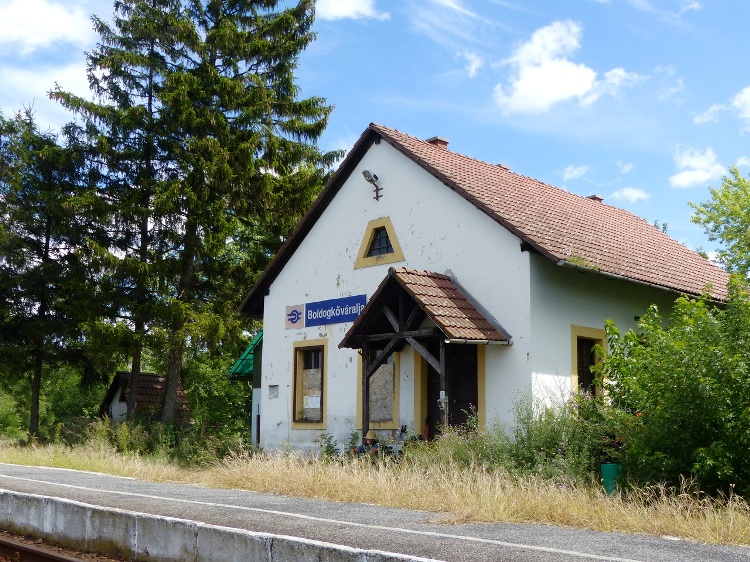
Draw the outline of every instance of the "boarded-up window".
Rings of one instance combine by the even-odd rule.
[[[370,378],[369,395],[369,409],[371,422],[380,422],[391,421],[393,417],[394,385],[394,371],[393,356],[391,356],[386,363],[380,366]]]
[[[323,418],[323,347],[314,347],[310,348],[298,349],[296,354],[295,383],[295,405],[296,421],[305,422],[320,422]]]

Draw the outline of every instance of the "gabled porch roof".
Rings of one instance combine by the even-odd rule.
[[[365,341],[375,341],[399,337],[399,329],[403,332],[402,339],[406,336],[423,337],[429,335],[423,330],[416,329],[427,316],[441,332],[432,335],[441,335],[446,342],[485,344],[509,344],[512,338],[491,315],[482,309],[455,280],[447,275],[426,271],[401,267],[389,269],[388,273],[338,347],[361,348]],[[417,306],[405,311],[403,303],[397,298],[399,291],[405,292]]]

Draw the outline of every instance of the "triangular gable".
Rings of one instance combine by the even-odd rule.
[[[597,200],[577,195],[511,171],[506,167],[494,165],[452,152],[443,145],[426,142],[395,130],[371,123],[344,160],[332,179],[242,302],[238,310],[249,315],[262,315],[264,298],[273,282],[373,143],[386,142],[519,238],[524,249],[539,253],[559,265],[678,293],[701,295],[710,284],[712,297],[718,300],[726,299],[729,274],[635,215]]]
[[[418,338],[421,331],[414,328],[426,315],[440,330],[441,337],[450,342],[509,344],[512,338],[489,314],[481,312],[464,290],[449,276],[432,272],[402,268],[390,268],[386,276],[338,347],[361,348],[364,341],[385,341],[370,338],[398,335],[388,317],[391,313],[395,317],[398,313],[397,303],[398,291],[404,291],[422,314],[416,315],[409,309],[405,313],[413,317],[412,321],[403,318],[396,322],[405,326],[406,332]]]

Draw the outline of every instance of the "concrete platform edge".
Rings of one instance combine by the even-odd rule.
[[[374,550],[366,550],[290,536],[268,534],[212,525],[194,521],[101,507],[65,499],[22,493],[0,489],[0,528],[15,533],[29,535],[72,548],[122,556],[131,561],[190,562],[280,562],[290,560],[324,562],[434,562],[434,560]]]

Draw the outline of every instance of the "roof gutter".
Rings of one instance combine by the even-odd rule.
[[[487,340],[472,340],[457,338],[452,338],[450,339],[446,339],[444,343],[451,344],[464,344],[487,345],[503,345],[508,346],[512,343],[509,341]]]
[[[667,292],[681,294],[685,294],[685,292],[641,280],[603,271],[599,269],[584,266],[570,262],[566,260],[558,260],[555,265],[565,268],[577,270],[586,273],[590,273],[603,276],[615,280],[628,282]],[[722,302],[717,300],[716,302]]]

